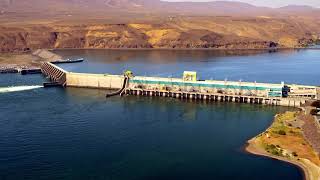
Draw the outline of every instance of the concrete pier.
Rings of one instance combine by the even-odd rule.
[[[165,97],[177,98],[186,99],[190,99],[207,101],[230,102],[246,103],[253,104],[262,104],[280,106],[278,105],[296,107],[300,106],[300,103],[305,103],[305,100],[299,99],[274,98],[256,97],[247,96],[229,95],[227,96],[223,94],[198,94],[187,92],[172,92],[152,90],[132,89],[126,89],[125,94],[130,95],[152,96]]]
[[[19,72],[23,75],[32,74],[41,74],[42,72],[40,68],[31,68],[27,69],[23,69]]]
[[[34,74],[40,74],[42,73],[41,68],[34,67],[20,66],[14,66],[8,65],[10,66],[1,66],[0,69],[0,74],[5,73],[20,73],[21,75]]]

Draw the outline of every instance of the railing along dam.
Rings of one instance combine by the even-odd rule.
[[[95,74],[68,72],[51,63],[45,63],[41,66],[43,74],[53,81],[58,83],[63,86],[70,87],[92,88],[105,89],[116,89],[121,95],[125,94],[129,95],[144,96],[151,96],[168,97],[182,99],[188,99],[212,101],[219,101],[244,103],[273,105],[299,107],[306,102],[306,101],[319,98],[319,87],[313,86],[279,84],[249,82],[219,81],[208,80],[200,81],[195,79],[187,80],[185,78],[171,78],[149,77],[138,76],[128,78],[123,75]],[[110,95],[119,94],[119,93],[106,94],[108,98]]]

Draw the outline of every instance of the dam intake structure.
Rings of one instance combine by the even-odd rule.
[[[124,79],[123,85],[121,89],[117,90],[116,92],[108,93],[106,94],[106,98],[107,98],[118,95],[122,96],[123,94],[123,92],[125,92],[127,85],[129,81],[129,77],[127,76],[125,76]]]
[[[56,84],[65,87],[93,88],[102,89],[115,90],[115,92],[106,94],[107,97],[118,95],[154,96],[163,97],[168,97],[182,99],[188,99],[212,101],[237,102],[242,103],[261,104],[281,106],[285,106],[298,107],[306,103],[306,101],[320,99],[320,88],[316,86],[312,86],[289,84],[285,84],[283,81],[281,84],[261,83],[254,82],[203,80],[197,80],[196,72],[185,72],[182,78],[168,78],[154,77],[134,76],[126,74],[122,75],[96,74],[68,72],[49,62],[45,62],[41,66],[43,74]]]

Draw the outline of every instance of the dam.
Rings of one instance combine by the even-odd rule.
[[[233,102],[256,104],[262,104],[280,106],[298,107],[304,104],[309,100],[320,99],[320,88],[316,86],[299,85],[282,83],[278,84],[234,81],[198,80],[196,72],[184,72],[183,78],[167,78],[157,77],[133,76],[131,73],[122,75],[99,74],[79,73],[69,72],[49,62],[45,62],[41,66],[42,73],[53,82],[64,87],[92,88],[117,90],[116,92],[108,95],[107,96],[118,94],[123,95],[150,96],[170,97],[173,98],[214,101]]]

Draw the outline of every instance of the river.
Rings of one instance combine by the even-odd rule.
[[[168,98],[127,96],[105,99],[105,90],[78,89],[70,88],[65,89],[59,88],[44,89],[37,86],[46,80],[40,75],[23,76],[14,74],[0,75],[0,179],[108,179],[112,180],[177,179],[223,179],[268,180],[272,179],[293,180],[301,180],[303,176],[298,168],[290,164],[268,158],[251,155],[243,151],[246,141],[263,131],[271,124],[274,115],[288,108],[244,104],[209,102],[189,101]],[[57,50],[56,52],[67,58],[84,57],[87,61],[81,64],[61,65],[65,69],[76,72],[115,73],[120,74],[126,69],[130,69],[137,75],[164,76],[181,77],[183,70],[196,70],[202,79],[221,79],[266,82],[287,82],[319,85],[320,50],[283,51],[275,53],[254,52],[181,51],[159,50]],[[8,86],[15,86],[8,91]]]

